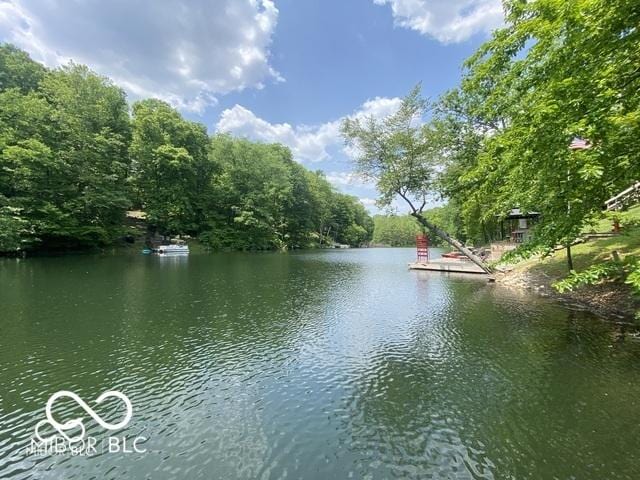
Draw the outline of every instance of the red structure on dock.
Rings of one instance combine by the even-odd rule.
[[[427,235],[423,234],[416,236],[417,258],[417,263],[429,263],[429,240]]]

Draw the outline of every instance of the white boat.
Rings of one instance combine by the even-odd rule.
[[[161,245],[156,249],[156,253],[163,255],[189,255],[189,249],[188,245],[184,244],[168,244],[166,245]]]

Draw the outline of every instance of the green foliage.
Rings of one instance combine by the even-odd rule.
[[[424,211],[428,201],[438,190],[438,167],[447,155],[440,130],[433,123],[421,124],[428,107],[427,101],[421,97],[421,88],[418,84],[402,101],[397,112],[379,121],[372,116],[364,120],[348,118],[342,122],[341,131],[347,145],[356,148],[358,153],[355,162],[358,171],[364,178],[375,181],[380,196],[377,203],[381,206],[389,206],[396,196],[401,197],[409,207],[412,216],[437,237],[460,251],[485,271],[490,272],[490,268],[482,259],[444,229],[428,218]]]
[[[199,226],[204,219],[203,202],[214,168],[207,156],[208,140],[206,129],[203,125],[184,120],[178,112],[167,104],[158,100],[145,100],[133,104],[132,139],[129,149],[132,161],[132,180],[136,206],[144,210],[151,225],[163,234],[197,233]]]
[[[355,160],[358,171],[363,178],[375,181],[380,195],[378,202],[379,206],[388,206],[397,195],[403,198],[415,212],[421,212],[426,204],[428,195],[432,192],[435,163],[428,130],[418,124],[427,111],[427,102],[421,96],[421,88],[419,84],[404,98],[397,112],[381,120],[377,120],[371,116],[363,120],[358,118],[348,118],[343,121],[341,131],[347,145],[359,149],[359,154]]]
[[[373,243],[395,247],[402,247],[415,246],[415,239],[416,235],[425,233],[425,229],[417,222],[415,218],[409,215],[402,216],[390,215],[376,215],[374,218],[374,224]],[[465,235],[461,228],[461,223],[459,217],[459,213],[455,205],[450,203],[445,205],[432,208],[425,211],[424,215],[429,221],[458,238],[464,241]],[[435,235],[430,235],[430,245],[437,247],[445,246],[447,244],[442,239]]]
[[[625,283],[629,284],[637,293],[640,293],[640,262],[636,261],[628,270],[628,274],[626,278]]]
[[[553,251],[552,249],[543,247],[538,244],[531,242],[520,244],[516,249],[505,252],[500,259],[499,263],[508,264],[513,264],[530,258],[536,255],[549,256]]]
[[[239,249],[277,249],[300,248],[323,243],[344,243],[357,246],[367,242],[371,238],[372,230],[371,220],[365,209],[355,198],[336,192],[321,174],[309,172],[292,160],[290,150],[280,145],[253,143],[243,139],[235,139],[227,135],[218,135],[212,138],[209,154],[210,161],[215,164],[219,173],[212,178],[207,213],[207,227],[200,237],[214,248]]]
[[[25,240],[30,233],[28,223],[21,214],[21,210],[17,208],[3,205],[0,209],[0,249],[3,251],[17,251],[27,246]]]
[[[252,143],[246,140],[236,140],[228,136],[221,135],[213,138],[210,154],[210,159],[220,167],[220,174],[213,179],[212,202],[209,208],[210,228],[221,233],[214,246],[222,248],[257,249],[284,248],[288,243],[288,207],[292,199],[293,186],[291,180],[293,164],[289,150],[279,145],[269,145]]]
[[[571,271],[568,277],[560,281],[554,283],[553,287],[561,293],[573,290],[581,286],[588,285],[594,285],[604,280],[617,281],[623,281],[631,286],[636,293],[640,294],[640,262],[634,258],[629,258],[624,261],[614,260],[595,264],[580,272]]]
[[[214,248],[243,249],[283,249],[337,243],[361,245],[369,241],[373,231],[372,220],[357,199],[335,191],[321,173],[308,171],[292,160],[291,151],[282,145],[259,144],[220,135],[210,139],[203,125],[185,120],[176,110],[162,101],[150,99],[134,103],[130,117],[123,91],[85,67],[73,64],[51,71],[31,60],[27,54],[9,45],[0,45],[0,252],[12,252],[22,249],[84,247],[109,244],[122,235],[125,209],[132,207],[144,210],[150,229],[164,235],[185,234],[199,237]]]
[[[124,211],[129,203],[126,182],[129,161],[127,153],[129,134],[129,119],[124,93],[105,79],[94,74],[84,67],[72,65],[53,71],[46,71],[18,50],[4,46],[2,50],[2,78],[12,87],[0,92],[0,203],[3,209],[3,223],[11,233],[1,236],[0,251],[44,245],[54,248],[60,246],[79,246],[108,243],[119,235]]]
[[[374,218],[373,244],[384,245],[394,247],[404,247],[415,246],[415,236],[422,233],[422,229],[413,217],[407,215],[403,216],[396,216],[376,215]]]
[[[554,283],[553,287],[561,293],[571,291],[580,286],[587,285],[593,285],[605,278],[619,278],[622,273],[622,263],[611,261],[603,263],[596,264],[581,272],[571,271],[569,276],[563,280]]]
[[[515,207],[543,213],[536,231],[536,240],[543,245],[569,244],[600,209],[605,199],[626,187],[640,175],[640,146],[636,140],[640,132],[640,98],[637,94],[640,78],[637,67],[640,62],[640,12],[635,1],[627,0],[605,2],[598,0],[539,0],[530,2],[508,1],[506,24],[466,62],[467,69],[460,88],[443,97],[437,106],[436,125],[441,134],[446,169],[441,179],[443,192],[461,203],[466,226],[490,221]],[[569,150],[569,143],[576,136],[587,139],[592,147],[584,150]]]
[[[464,228],[461,217],[461,213],[457,204],[453,201],[449,201],[447,204],[429,209],[424,211],[424,216],[433,224],[439,227],[454,237],[463,242],[469,240],[473,241],[473,237],[469,236]],[[447,246],[445,242],[439,237],[432,235],[431,242],[432,246]]]
[[[14,46],[9,44],[0,44],[0,92],[14,88],[20,89],[21,93],[27,93],[38,88],[39,83],[45,77],[45,67],[30,59],[27,53],[20,50]]]

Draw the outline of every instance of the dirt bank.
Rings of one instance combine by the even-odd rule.
[[[551,285],[559,279],[539,269],[534,269],[526,268],[515,268],[510,271],[498,273],[495,276],[497,283],[505,287],[529,291],[545,297],[550,297],[571,306],[590,311],[604,318],[618,322],[638,323],[634,318],[635,314],[640,308],[640,301],[634,297],[630,286],[617,282],[604,282],[599,284],[582,287],[572,292],[559,293]]]

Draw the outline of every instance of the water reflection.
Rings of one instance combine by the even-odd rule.
[[[4,310],[0,319],[0,478],[126,478],[151,476],[155,478],[393,478],[637,478],[638,470],[628,448],[640,439],[636,426],[640,378],[638,342],[607,323],[537,298],[489,285],[480,278],[406,271],[412,250],[393,249],[269,254],[192,255],[188,257],[73,257],[0,262],[0,302]],[[125,392],[133,402],[135,414],[127,433],[148,436],[148,453],[138,458],[109,454],[91,458],[29,458],[21,453],[49,395],[59,389],[69,389],[90,400],[111,387]]]

